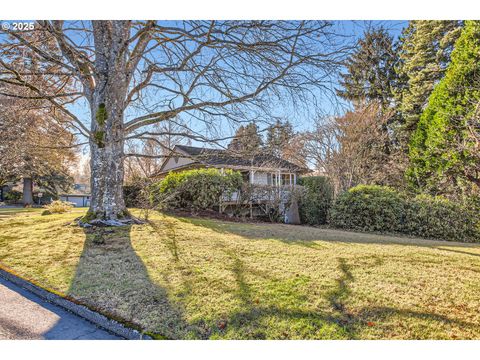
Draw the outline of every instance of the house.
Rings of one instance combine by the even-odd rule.
[[[261,153],[247,156],[229,150],[205,148],[180,145],[176,145],[166,158],[155,176],[160,179],[166,176],[169,172],[200,168],[212,167],[220,169],[230,169],[239,171],[250,184],[286,186],[295,185],[300,174],[301,175],[310,172],[310,170],[299,166],[278,157]]]
[[[311,170],[299,166],[278,157],[263,153],[259,153],[252,155],[247,155],[237,152],[228,150],[196,147],[180,145],[176,145],[170,153],[165,159],[159,170],[154,177],[158,179],[164,178],[168,173],[185,170],[199,168],[216,168],[221,170],[228,169],[239,171],[242,175],[245,182],[260,188],[278,188],[277,196],[286,199],[288,194],[297,184],[299,176],[309,172]],[[224,211],[230,207],[238,204],[241,195],[235,192],[231,197],[225,199],[219,211]],[[268,201],[264,192],[263,195],[250,199],[250,215],[253,216],[256,206]]]
[[[59,197],[60,200],[65,202],[69,202],[73,204],[73,206],[78,207],[86,207],[90,206],[90,195],[88,194],[74,193],[72,194],[61,194]]]
[[[72,186],[71,192],[62,194],[59,195],[60,200],[72,203],[76,207],[86,207],[90,206],[90,188],[88,184],[76,183]]]

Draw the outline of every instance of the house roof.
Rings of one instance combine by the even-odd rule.
[[[286,170],[296,172],[307,172],[310,170],[302,167],[301,167],[279,157],[264,153],[260,153],[252,155],[247,155],[226,149],[220,149],[204,148],[181,145],[176,145],[172,151],[172,155],[177,155],[182,154],[186,155],[196,162],[206,165],[218,167],[222,166],[226,167],[241,168],[265,168]]]

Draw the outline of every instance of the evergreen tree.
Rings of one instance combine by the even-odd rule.
[[[337,89],[337,94],[343,98],[351,101],[356,105],[367,102],[378,101],[384,106],[390,103],[392,96],[392,87],[394,83],[396,75],[394,67],[396,60],[396,56],[393,44],[393,39],[384,28],[380,28],[365,32],[364,37],[358,41],[358,46],[356,50],[347,60],[345,66],[347,71],[341,75],[342,80],[339,82],[343,89]]]
[[[379,124],[383,141],[382,150],[386,157],[390,156],[393,152],[389,128],[391,123],[395,121],[395,117],[391,113],[392,102],[394,93],[393,88],[396,86],[397,78],[395,70],[397,59],[393,38],[386,29],[381,27],[376,29],[371,29],[365,32],[363,38],[358,41],[358,45],[356,50],[348,59],[345,66],[347,71],[341,75],[342,79],[339,83],[343,86],[341,90],[337,90],[337,94],[344,99],[352,101],[354,106],[354,113],[362,113],[366,108],[375,109],[379,112],[373,118],[381,119],[388,118],[388,122],[383,122]],[[376,164],[377,168],[382,164]]]
[[[415,186],[435,194],[468,195],[480,192],[480,122],[479,118],[480,94],[480,21],[467,21],[456,43],[451,56],[451,62],[446,71],[445,76],[434,89],[411,140],[409,154],[411,166],[407,174],[411,182]]]
[[[268,127],[267,131],[266,142],[266,150],[271,154],[279,157],[283,157],[284,151],[288,146],[291,140],[294,138],[295,134],[292,126],[289,121],[282,122],[278,120],[276,123]]]
[[[398,111],[401,115],[399,125],[396,129],[396,136],[402,147],[405,148],[412,133],[415,129],[435,84],[442,78],[449,63],[453,46],[461,31],[462,21],[415,20],[409,22],[408,27],[404,29],[399,41],[398,52],[399,61],[396,70],[399,81],[398,85],[395,89],[395,95]]]
[[[252,154],[256,152],[260,149],[263,144],[262,138],[258,131],[258,128],[256,124],[252,122],[245,126],[241,125],[237,130],[234,137],[228,146],[228,149],[237,152],[244,154]]]

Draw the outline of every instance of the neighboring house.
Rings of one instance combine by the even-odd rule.
[[[90,207],[90,190],[89,185],[85,184],[77,183],[73,185],[72,192],[59,195],[60,200],[72,203],[76,207]]]
[[[59,197],[61,201],[69,202],[73,204],[76,207],[89,207],[90,205],[90,195],[88,194],[61,194]]]
[[[68,193],[60,193],[58,196],[59,200],[71,202],[75,207],[86,207],[90,205],[90,189],[88,184],[75,183]],[[34,183],[32,192],[34,199],[33,205],[41,205],[48,204],[58,197],[50,193],[48,189],[43,188]],[[10,191],[14,190],[19,192],[23,192],[23,184],[20,180],[0,187],[0,202],[5,201],[5,197]],[[18,203],[22,203],[20,199]]]
[[[165,159],[159,171],[153,177],[160,179],[166,176],[169,172],[174,172],[197,168],[216,168],[221,170],[228,169],[239,171],[242,175],[245,182],[260,187],[278,187],[282,191],[284,195],[295,186],[300,175],[307,173],[311,170],[306,168],[300,167],[290,162],[280,158],[266,154],[246,155],[242,155],[228,150],[194,147],[190,146],[176,145],[169,155]],[[234,194],[229,199],[225,199],[224,205],[227,206],[237,204],[239,194]],[[255,201],[251,201],[251,205],[262,203],[261,199],[256,198]],[[250,210],[251,216],[253,213],[253,206]]]

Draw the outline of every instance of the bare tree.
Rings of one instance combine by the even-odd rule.
[[[33,182],[41,183],[43,188],[54,194],[60,189],[65,190],[70,182],[70,173],[69,168],[76,156],[73,150],[77,143],[75,138],[49,108],[44,108],[42,101],[36,100],[33,104],[21,98],[3,98],[0,102],[0,172],[4,177],[16,180],[23,179],[23,205],[31,205],[33,201]],[[5,91],[5,85],[1,88]]]
[[[379,105],[374,103],[364,106],[360,106],[340,117],[325,119],[318,119],[314,130],[305,134],[305,147],[306,157],[315,163],[320,171],[330,177],[333,182],[336,194],[358,184],[373,184],[401,186],[403,182],[403,175],[406,164],[405,156],[399,152],[385,152],[385,145],[389,140],[384,128],[392,115],[390,111],[383,111]]]
[[[142,140],[151,135],[149,126],[183,115],[204,124],[208,131],[202,133],[191,127],[184,135],[209,141],[219,135],[221,121],[240,121],[252,114],[268,114],[277,99],[288,100],[297,105],[305,103],[315,89],[330,90],[332,76],[348,51],[343,38],[333,33],[329,22],[265,21],[197,21],[175,22],[141,21],[93,21],[89,22],[37,21],[34,30],[25,32],[4,31],[0,61],[0,81],[28,92],[22,97],[29,100],[43,99],[70,121],[77,131],[87,138],[90,146],[92,195],[89,218],[115,220],[127,216],[121,187],[124,176],[125,141],[133,139]],[[85,104],[85,99],[90,111],[89,121],[76,115],[71,104]],[[76,91],[64,91],[47,84],[71,80],[76,86]],[[37,86],[31,79],[40,76],[47,80],[42,86]],[[37,65],[27,67],[27,71],[17,64],[26,62]],[[16,92],[3,92],[3,96],[16,97]]]
[[[141,142],[136,139],[127,140],[126,143],[125,178],[125,183],[134,183],[141,179],[150,178],[159,171],[164,159],[172,150],[176,144],[191,145],[191,140],[186,134],[191,135],[187,126],[178,118],[163,121],[152,125],[149,134],[144,136]],[[137,156],[141,154],[144,156]]]
[[[316,168],[320,173],[325,174],[332,179],[336,193],[351,186],[353,182],[353,168],[341,166],[344,161],[340,155],[341,147],[339,142],[340,130],[334,118],[319,118],[316,120],[314,130],[303,134],[304,140],[304,149],[305,157],[314,163]]]

